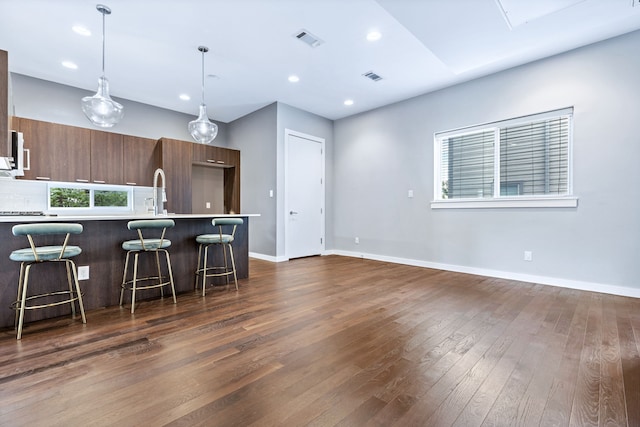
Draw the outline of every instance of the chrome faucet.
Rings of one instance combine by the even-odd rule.
[[[164,171],[160,167],[154,171],[153,186],[153,203],[154,215],[164,214],[164,204],[167,200],[166,193],[166,179]],[[161,176],[162,180],[162,185],[161,192],[160,203],[158,203],[158,177]]]

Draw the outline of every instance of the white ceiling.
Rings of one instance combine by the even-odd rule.
[[[196,115],[201,96],[201,54],[196,50],[199,45],[209,46],[205,61],[206,78],[206,102],[211,119],[228,122],[277,101],[332,119],[338,119],[635,30],[640,28],[640,7],[637,0],[145,0],[103,0],[113,13],[106,17],[106,72],[113,96]],[[101,69],[102,16],[96,9],[97,0],[0,0],[0,48],[9,51],[10,71],[95,92]],[[293,36],[303,28],[325,42],[313,49]],[[91,29],[91,37],[79,36],[70,29],[79,24]],[[365,35],[374,28],[383,34],[377,42],[367,42]],[[376,83],[361,75],[371,70],[384,78]],[[78,69],[70,70],[60,64],[65,60],[76,62]],[[286,80],[293,73],[301,79],[295,85]],[[184,102],[177,97],[186,92],[192,100]],[[347,98],[355,100],[353,106],[342,105]]]

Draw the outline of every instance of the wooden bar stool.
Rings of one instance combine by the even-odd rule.
[[[81,292],[77,276],[77,269],[75,263],[70,258],[77,256],[82,252],[81,247],[68,245],[70,234],[80,234],[83,230],[83,225],[74,223],[38,223],[34,224],[22,224],[13,226],[12,231],[15,236],[26,236],[31,247],[12,251],[10,255],[10,259],[21,263],[16,301],[11,306],[16,309],[16,319],[17,339],[21,339],[25,310],[33,310],[65,304],[70,304],[73,318],[76,315],[75,302],[77,300],[83,323],[87,323],[83,305]],[[27,294],[31,268],[35,265],[51,262],[65,263],[68,289],[60,290],[52,290],[51,292],[33,295]],[[41,236],[56,236],[65,235],[64,241],[59,245],[36,246],[35,238],[51,240]],[[41,300],[41,304],[26,305],[33,300]]]
[[[244,223],[243,218],[213,218],[212,225],[219,228],[217,233],[198,235],[195,242],[199,243],[198,256],[198,263],[196,271],[196,280],[195,287],[198,287],[199,278],[202,277],[202,295],[205,296],[206,290],[206,281],[207,277],[226,277],[227,288],[229,285],[229,276],[233,274],[236,290],[238,290],[238,286],[235,263],[232,244],[237,226]],[[210,246],[221,246],[224,265],[216,266],[208,266],[208,251]],[[223,234],[223,226],[233,226],[231,234]],[[231,270],[228,264],[228,258],[230,258],[231,266]],[[204,248],[204,257],[201,256]]]
[[[172,219],[158,219],[156,220],[137,220],[128,222],[128,229],[137,231],[139,239],[129,240],[122,243],[122,248],[127,251],[121,288],[120,299],[120,306],[123,305],[124,290],[128,290],[132,292],[131,301],[131,313],[133,314],[135,310],[135,303],[136,291],[145,289],[160,288],[162,298],[164,295],[163,290],[164,286],[170,285],[174,304],[176,303],[175,289],[169,253],[166,249],[171,246],[171,241],[165,238],[166,229],[176,226]],[[155,255],[155,262],[157,269],[157,275],[142,277],[138,277],[139,257],[140,253],[149,253]],[[169,280],[165,280],[161,270],[160,257],[160,252],[164,253],[165,257]],[[134,255],[132,278],[127,280],[130,255]],[[156,231],[161,236],[152,238],[146,238],[142,235],[145,230],[151,232]],[[149,281],[158,281],[156,283],[140,286],[137,282],[147,282]]]

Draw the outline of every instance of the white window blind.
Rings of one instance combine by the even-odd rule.
[[[473,198],[492,197],[493,193],[494,171],[494,152],[495,130],[486,130],[478,132],[454,136],[443,139],[441,145],[441,170],[442,194],[443,198]]]
[[[476,200],[527,197],[571,196],[571,145],[573,108],[568,108],[435,134],[435,165],[436,177],[435,200]]]
[[[540,195],[554,194],[559,195],[567,194],[568,190],[569,123],[569,116],[562,116],[556,118],[501,128],[500,134],[500,168],[501,196]]]

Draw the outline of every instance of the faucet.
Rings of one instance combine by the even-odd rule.
[[[164,214],[164,204],[167,200],[166,193],[166,179],[164,171],[160,168],[157,168],[154,173],[153,184],[153,203],[154,215]],[[162,183],[160,203],[158,203],[158,178],[160,175],[162,179]]]

